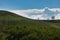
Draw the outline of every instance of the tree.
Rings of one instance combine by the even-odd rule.
[[[52,16],[51,19],[54,20],[55,18],[55,16]]]

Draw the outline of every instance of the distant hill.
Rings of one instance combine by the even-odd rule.
[[[18,15],[14,13],[8,12],[9,11],[0,10],[0,40],[60,40],[60,20],[32,20]]]

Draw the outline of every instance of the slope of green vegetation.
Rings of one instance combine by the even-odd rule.
[[[0,10],[0,40],[60,40],[60,27],[59,23],[60,25],[60,20],[52,20],[48,21],[47,19],[47,21],[43,20],[33,20],[20,16],[10,12],[6,11],[4,11]]]

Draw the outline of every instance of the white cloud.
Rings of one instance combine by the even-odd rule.
[[[45,10],[37,9],[28,9],[26,10],[12,10],[11,12],[15,13],[22,16],[33,19],[37,19],[39,17],[41,19],[43,19],[42,15],[43,16],[42,12]]]
[[[21,10],[8,10],[19,15],[29,18],[34,19],[38,19],[39,18],[41,20],[51,19],[52,16],[55,16],[55,19],[60,19],[60,8],[46,8],[48,9],[47,13],[45,13],[43,12],[47,10],[43,9],[33,9]],[[50,15],[51,12],[51,17]],[[49,12],[48,13],[48,11],[49,11]]]
[[[55,12],[58,11],[60,12],[60,8],[50,8],[52,9],[48,9]]]
[[[60,14],[57,14],[55,17],[55,19],[60,19]]]

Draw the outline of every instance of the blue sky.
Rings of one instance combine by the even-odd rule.
[[[40,9],[45,7],[54,8],[60,8],[60,0],[0,0],[0,9]]]
[[[21,16],[25,16],[25,17],[32,18],[32,19],[37,19],[37,18],[40,18],[40,19],[47,19],[47,17],[50,19],[52,16],[54,16],[55,13],[57,14],[55,15],[56,19],[60,19],[60,0],[0,0],[0,10],[9,10],[9,11],[13,12],[19,15],[21,15]],[[47,7],[48,10],[49,10],[49,12],[47,11],[47,13],[43,12],[47,10],[43,10],[43,9],[46,9],[45,7]],[[51,16],[50,16],[51,13]],[[56,10],[58,10],[56,11]],[[57,11],[59,11],[57,12]],[[54,12],[52,13],[52,12]],[[51,12],[50,12],[51,11]],[[50,13],[49,12],[50,12]],[[41,13],[41,14],[40,14]]]

